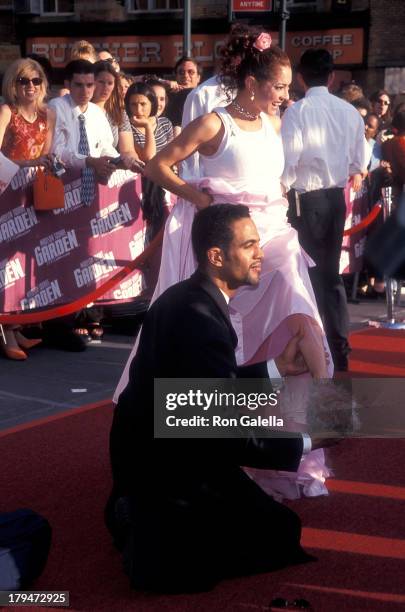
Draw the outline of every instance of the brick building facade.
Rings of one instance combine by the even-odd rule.
[[[34,51],[48,56],[60,80],[63,68],[69,57],[69,47],[75,40],[84,38],[109,49],[120,57],[123,69],[135,73],[150,71],[168,75],[176,59],[181,54],[182,28],[182,0],[44,0],[0,0],[0,36],[7,45],[0,45],[0,72],[12,57],[5,47],[18,43],[22,54]],[[288,0],[290,15],[287,25],[287,50],[295,62],[305,49],[314,46],[327,46],[335,55],[340,80],[353,78],[365,86],[368,92],[388,84],[393,93],[405,90],[405,0]],[[208,71],[213,69],[218,48],[229,29],[229,9],[227,0],[192,0],[193,54],[200,59]],[[275,11],[268,13],[236,13],[232,17],[252,23],[260,23],[272,31],[276,40],[279,26],[278,0],[273,0]]]

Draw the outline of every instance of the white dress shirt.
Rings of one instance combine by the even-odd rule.
[[[281,130],[285,157],[285,166],[281,181],[288,191],[292,186],[299,192],[303,192],[336,187],[344,188],[350,175],[366,172],[369,155],[364,132],[364,122],[357,110],[347,102],[329,93],[326,86],[308,88],[305,98],[288,108],[283,117]]]
[[[278,369],[274,360],[267,360],[267,369],[269,377],[272,383],[275,388],[281,386],[280,384],[282,377]],[[219,288],[227,304],[229,305],[230,299],[228,295],[221,289]]]
[[[228,99],[225,89],[215,75],[202,83],[191,91],[187,97],[183,108],[182,123],[182,129],[187,126],[190,122],[199,117],[211,112],[214,108],[227,106],[230,102],[232,97]],[[200,174],[199,163],[199,154],[195,153],[180,163],[180,173],[183,179],[187,180],[199,178]]]
[[[113,135],[105,113],[96,105],[90,102],[84,113],[75,104],[69,94],[62,97],[52,99],[48,104],[56,111],[56,118],[55,133],[52,145],[52,153],[58,156],[67,167],[77,168],[81,169],[85,167],[86,156],[78,152],[80,136],[80,130],[78,116],[83,113],[85,119],[85,125],[89,147],[91,157],[97,158],[106,155],[116,158],[120,155],[113,146]]]

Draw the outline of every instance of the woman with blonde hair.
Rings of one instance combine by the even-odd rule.
[[[8,158],[21,167],[49,166],[50,162],[49,153],[52,141],[55,122],[55,115],[53,110],[47,107],[44,101],[46,96],[47,88],[47,79],[41,66],[34,59],[18,59],[10,65],[5,74],[3,80],[2,92],[5,102],[0,108],[0,150]],[[28,349],[38,344],[41,340],[27,340],[18,329],[7,325],[4,329],[5,341],[0,338],[0,345],[8,358],[16,360],[25,360],[27,356],[23,349]]]

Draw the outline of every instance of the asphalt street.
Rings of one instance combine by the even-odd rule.
[[[127,359],[134,340],[134,336],[119,334],[112,327],[100,342],[91,342],[85,352],[73,353],[42,347],[31,350],[28,360],[22,362],[12,361],[0,356],[0,430],[6,429],[85,405],[111,399],[115,388]],[[352,331],[367,326],[370,320],[383,318],[386,313],[385,301],[369,301],[363,300],[357,304],[349,304],[350,318]],[[405,308],[396,309],[397,318],[405,319]],[[137,327],[134,322],[134,334]]]

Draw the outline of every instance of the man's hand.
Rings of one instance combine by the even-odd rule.
[[[128,155],[123,155],[122,158],[122,168],[130,170],[134,172],[142,174],[145,166],[144,162],[132,156]]]
[[[363,179],[362,174],[358,173],[351,176],[351,187],[356,194],[359,190],[360,191]]]
[[[106,182],[114,171],[117,169],[115,165],[108,163],[114,158],[107,156],[103,156],[99,158],[87,157],[86,162],[87,167],[94,169],[97,176],[102,182]]]
[[[299,342],[303,339],[303,334],[299,332],[290,339],[283,352],[274,360],[279,371],[282,376],[292,376],[302,374],[308,371],[308,369],[303,357],[299,349]]]

